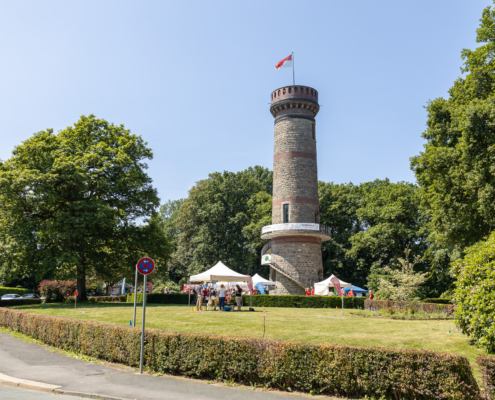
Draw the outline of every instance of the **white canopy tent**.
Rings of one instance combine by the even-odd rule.
[[[335,286],[334,285],[331,281],[332,278],[336,278],[333,274],[330,277],[323,281],[314,284],[315,291],[315,295],[329,295],[330,291],[329,287],[330,288]],[[342,288],[346,287],[350,287],[353,285],[351,284],[343,281],[337,278],[339,280],[340,286]]]
[[[252,278],[248,275],[244,275],[236,272],[232,270],[225,265],[220,261],[217,264],[208,270],[196,275],[190,276],[190,282],[210,282],[214,281],[221,282],[251,282]],[[250,303],[251,306],[251,300]]]
[[[196,275],[190,276],[190,282],[201,282],[205,281],[209,282],[214,281],[231,282],[235,282],[239,281],[244,282],[251,282],[251,277],[247,275],[243,275],[232,270],[219,261],[217,264],[208,270]]]
[[[253,285],[254,286],[255,286],[259,283],[262,283],[263,286],[273,287],[277,285],[276,284],[275,282],[264,279],[264,278],[257,274],[256,274],[252,277]]]

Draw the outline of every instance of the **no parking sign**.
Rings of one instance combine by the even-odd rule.
[[[145,258],[142,258],[138,261],[137,266],[138,272],[142,274],[143,275],[147,275],[151,274],[154,270],[155,266],[154,262],[151,258],[147,257],[143,257]]]

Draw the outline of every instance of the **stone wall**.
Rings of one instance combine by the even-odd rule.
[[[281,238],[273,238],[271,250],[272,254],[272,261],[288,275],[303,285],[308,287],[319,281],[318,272],[322,267],[321,243],[320,239],[308,236],[288,236]],[[305,291],[292,281],[289,286],[286,281],[291,281],[279,273],[276,273],[277,290],[277,294],[298,294],[300,288],[304,294]]]

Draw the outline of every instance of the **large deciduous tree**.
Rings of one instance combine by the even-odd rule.
[[[438,249],[438,259],[448,257],[452,259],[460,257],[464,249],[488,235],[495,226],[495,73],[495,11],[489,7],[483,11],[480,27],[477,31],[477,42],[486,43],[475,50],[464,49],[461,54],[465,64],[461,71],[467,75],[456,80],[447,99],[438,98],[430,102],[427,107],[428,117],[426,130],[422,135],[427,141],[423,152],[411,159],[411,167],[415,172],[418,184],[422,187],[424,204],[431,212],[431,239]]]
[[[259,237],[262,231],[257,232],[257,209],[261,206],[261,217],[267,206],[263,206],[272,190],[272,173],[267,169],[257,166],[237,173],[229,172],[209,174],[209,178],[198,182],[190,191],[188,197],[180,207],[174,223],[179,232],[176,250],[169,265],[170,276],[176,280],[205,270],[220,260],[238,272],[252,274],[259,271],[260,256],[259,251],[262,243]]]
[[[152,186],[150,177],[146,173],[147,165],[144,161],[152,158],[152,151],[139,136],[133,134],[122,125],[116,126],[92,115],[81,117],[79,121],[56,134],[51,130],[38,132],[14,149],[12,157],[0,165],[0,260],[9,266],[9,273],[24,274],[35,268],[41,276],[50,271],[55,277],[68,278],[76,277],[80,301],[86,299],[86,279],[88,275],[111,279],[115,279],[116,273],[125,273],[135,265],[135,260],[130,259],[145,254],[167,260],[170,247],[157,223],[146,219],[152,216],[159,203],[156,191]],[[135,221],[144,219],[144,225],[138,226]]]

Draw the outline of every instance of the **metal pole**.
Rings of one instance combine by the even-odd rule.
[[[145,320],[146,300],[146,291],[147,279],[147,275],[144,275],[143,294],[143,305],[142,326],[141,344],[140,365],[140,374],[144,373],[143,372],[143,367],[144,349],[144,345],[145,325]]]
[[[294,55],[293,55],[294,53],[292,52],[293,69],[293,85],[295,85],[295,66]]]
[[[133,323],[133,327],[137,326],[136,325],[136,315],[137,297],[137,293],[138,275],[138,269],[136,264],[135,278],[134,293],[134,306]]]

